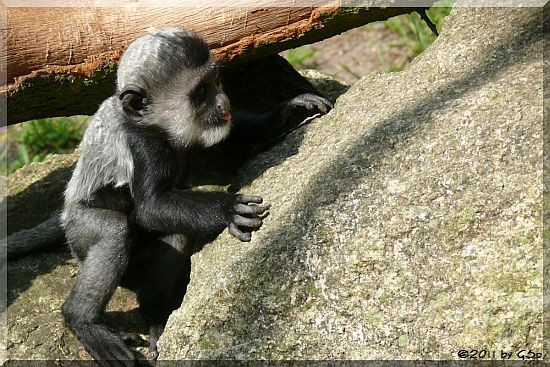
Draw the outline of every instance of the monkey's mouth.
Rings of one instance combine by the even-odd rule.
[[[228,123],[232,120],[232,116],[231,113],[228,112],[218,117],[218,122],[222,123],[223,124]]]

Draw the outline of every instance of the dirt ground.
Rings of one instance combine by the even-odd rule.
[[[365,26],[353,29],[331,38],[306,46],[315,52],[312,56],[296,67],[300,69],[315,69],[348,83],[353,83],[362,76],[377,71],[385,70],[385,66],[393,65],[402,61],[409,62],[413,57],[411,50],[405,47],[397,47],[401,39],[397,34],[391,31],[382,23],[373,23]],[[289,51],[284,51],[282,55],[288,55]]]

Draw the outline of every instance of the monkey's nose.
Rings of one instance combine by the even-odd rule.
[[[230,105],[229,100],[225,94],[218,94],[216,104],[217,109],[219,116],[225,115],[230,113]]]
[[[221,95],[218,95],[216,107],[217,107],[218,119],[220,122],[224,122],[226,123],[230,121],[232,117],[230,111],[230,106],[228,98],[223,94],[219,94]]]

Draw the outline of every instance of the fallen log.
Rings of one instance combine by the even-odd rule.
[[[114,92],[117,61],[125,48],[132,40],[146,33],[148,28],[180,27],[197,32],[205,38],[217,58],[224,62],[235,63],[251,60],[324,39],[361,25],[417,10],[413,8],[396,7],[388,8],[341,7],[331,2],[323,6],[311,7],[245,7],[237,8],[215,7],[211,8],[169,7],[59,7],[55,8],[19,7],[7,8],[7,53],[7,84],[0,89],[7,99],[7,119],[9,124],[37,118],[83,114],[93,114],[101,102]]]

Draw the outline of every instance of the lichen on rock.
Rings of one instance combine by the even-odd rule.
[[[250,244],[241,244],[225,233],[194,256],[191,280],[182,307],[173,314],[160,341],[160,359],[457,359],[460,349],[512,350],[523,347],[542,352],[542,153],[543,94],[542,65],[542,9],[454,8],[436,42],[401,73],[381,73],[364,77],[338,99],[334,109],[240,169],[241,192],[261,195],[272,204],[271,215]]]

